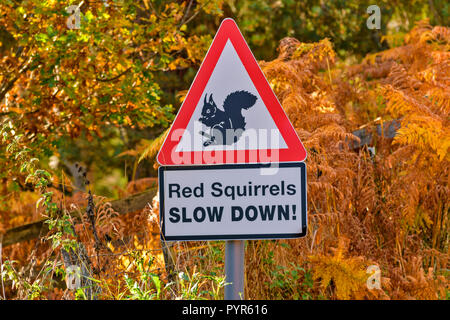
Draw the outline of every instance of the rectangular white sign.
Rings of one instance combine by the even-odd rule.
[[[270,174],[261,174],[261,168],[268,167],[260,164],[244,164],[196,166],[160,167],[159,172],[160,208],[160,219],[162,226],[162,239],[167,241],[184,240],[218,240],[295,238],[305,236],[307,228],[306,189],[306,167],[304,162],[298,163],[277,163],[278,168],[270,168]]]

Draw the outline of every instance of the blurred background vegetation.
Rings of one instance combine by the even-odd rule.
[[[246,241],[246,294],[252,299],[449,299],[448,249],[449,245],[449,151],[450,5],[446,0],[388,1],[196,0],[171,1],[151,0],[0,0],[0,232],[1,298],[58,299],[90,298],[121,299],[221,299],[223,286],[223,241],[165,243],[159,239],[159,202],[156,196],[156,155],[165,133],[175,116],[223,18],[230,17],[236,21],[308,153],[308,233],[305,239]],[[86,288],[72,291],[62,282],[70,264],[88,265]],[[366,267],[379,265],[383,290],[368,290]],[[381,12],[380,29],[367,28],[368,6],[377,5]],[[76,22],[74,10],[79,12],[79,29]]]
[[[118,188],[125,187],[130,180],[156,175],[152,158],[137,163],[138,158],[147,145],[169,126],[181,103],[181,99],[188,89],[222,19],[229,16],[235,19],[258,60],[271,61],[278,55],[276,48],[282,38],[293,37],[303,42],[316,42],[324,38],[330,39],[339,58],[345,61],[359,62],[365,55],[401,44],[402,36],[418,21],[427,17],[432,25],[449,25],[450,5],[446,0],[380,0],[375,3],[381,8],[381,29],[369,30],[365,24],[369,15],[366,11],[373,1],[324,1],[320,0],[296,1],[288,0],[266,1],[205,0],[191,1],[130,1],[126,0],[98,2],[80,1],[60,1],[0,0],[1,101],[0,114],[2,122],[14,125],[16,134],[23,134],[22,140],[39,159],[42,166],[49,168],[50,158],[54,169],[64,169],[70,176],[73,163],[80,163],[87,167],[97,194],[118,197]],[[20,174],[2,151],[0,155],[1,168],[0,176],[3,180],[20,179]],[[80,29],[69,30],[66,25],[69,15],[64,9],[70,5],[80,5],[81,16]],[[8,184],[9,188],[17,188],[16,183]]]

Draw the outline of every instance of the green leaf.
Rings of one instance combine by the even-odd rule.
[[[40,33],[35,36],[35,40],[39,42],[47,42],[49,39],[48,35],[43,33]]]
[[[86,12],[85,17],[88,22],[89,22],[93,21],[95,17],[90,10]]]

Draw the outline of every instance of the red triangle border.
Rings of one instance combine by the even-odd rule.
[[[242,155],[237,153],[245,153],[245,163],[264,163],[271,162],[271,157],[267,153],[278,151],[278,162],[300,162],[305,160],[307,155],[304,147],[263,73],[240,31],[233,19],[227,18],[221,24],[180,109],[169,131],[157,156],[157,160],[160,165],[195,165],[237,163],[236,159],[241,159]],[[232,43],[249,76],[262,99],[286,143],[288,148],[275,150],[266,150],[265,157],[258,151],[257,161],[251,161],[250,153],[255,150],[196,151],[186,152],[176,152],[175,150],[181,138],[175,140],[170,138],[175,130],[186,128],[206,86],[213,72],[223,50],[228,40]],[[210,163],[205,159],[217,159],[214,153],[223,152],[222,159],[235,159],[233,162],[218,162]],[[173,153],[178,153],[176,158],[180,159],[188,152],[191,163],[175,163]]]

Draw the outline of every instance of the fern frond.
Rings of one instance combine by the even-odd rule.
[[[152,141],[150,143],[144,150],[140,156],[138,162],[141,162],[143,159],[148,158],[155,157],[162,145],[168,133],[170,128],[168,129],[167,129],[159,136]]]
[[[335,254],[331,255],[314,255],[309,257],[310,260],[314,267],[313,270],[313,278],[316,280],[320,279],[322,288],[327,288],[333,283],[335,287],[335,292],[337,299],[348,299],[355,296],[354,295],[359,291],[363,290],[367,278],[363,262],[363,259],[358,257],[346,258],[345,255],[348,245],[346,239],[340,237],[338,247],[333,250]]]

